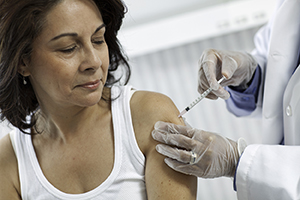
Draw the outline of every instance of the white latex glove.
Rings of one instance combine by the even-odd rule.
[[[237,163],[239,158],[239,153],[237,147],[237,143],[233,141],[216,134],[192,128],[189,126],[182,126],[159,121],[155,125],[152,135],[153,139],[166,144],[158,144],[156,147],[156,151],[170,158],[165,158],[165,162],[167,165],[175,170],[185,174],[193,175],[204,178],[213,178],[222,176],[233,177],[235,172]],[[194,152],[195,157],[193,157],[191,152]]]
[[[244,52],[230,51],[210,49],[206,49],[203,53],[200,58],[198,64],[199,69],[198,76],[198,91],[200,94],[210,87],[214,90],[206,97],[212,99],[216,99],[219,97],[224,99],[228,99],[230,95],[223,87],[226,86],[238,86],[241,88],[247,88],[247,83],[250,81],[257,66],[257,63],[254,59],[250,54]],[[222,81],[221,86],[216,82],[223,76],[225,76],[226,80]]]

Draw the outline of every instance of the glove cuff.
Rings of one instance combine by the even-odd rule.
[[[236,175],[238,166],[240,159],[241,156],[247,146],[247,144],[244,138],[239,138],[237,142],[237,146],[239,157],[239,158],[236,168],[234,175],[234,177],[232,177],[233,181],[233,187],[234,191],[237,191],[236,186]]]
[[[239,157],[241,156],[247,146],[246,140],[243,138],[239,138],[237,142],[237,146]]]

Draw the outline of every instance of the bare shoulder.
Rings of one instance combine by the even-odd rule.
[[[19,193],[20,189],[19,187],[18,170],[17,160],[12,145],[9,134],[5,135],[0,141],[0,180],[1,178],[0,185],[0,199],[20,199]]]
[[[180,124],[184,124],[183,123],[182,119],[177,117],[179,114],[179,112],[173,101],[167,96],[163,94],[154,92],[144,91],[137,91],[133,96],[132,100],[131,101],[131,108],[134,113],[140,117],[139,119],[144,119],[148,121],[150,120],[154,120],[155,122],[159,120],[162,121],[166,121]]]
[[[151,137],[151,133],[154,128],[155,123],[158,121],[162,121],[169,122],[177,124],[184,124],[181,118],[178,118],[179,112],[175,105],[171,99],[165,95],[160,93],[145,91],[136,91],[133,95],[130,103],[132,120],[136,136],[137,141],[142,152],[144,153],[150,148],[154,148],[155,144]]]
[[[154,128],[155,123],[158,121],[162,121],[169,122],[177,124],[185,124],[181,118],[178,118],[179,112],[173,101],[167,96],[163,94],[154,92],[144,91],[136,91],[133,95],[130,103],[132,119],[133,125],[135,132],[138,144],[144,154],[149,148],[153,148],[155,144],[151,137],[151,133]]]

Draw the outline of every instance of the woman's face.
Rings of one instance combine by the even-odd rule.
[[[50,11],[46,18],[46,23],[41,33],[33,44],[33,51],[29,62],[24,64],[24,68],[19,71],[25,75],[29,75],[30,80],[40,104],[42,106],[47,104],[65,106],[80,106],[82,107],[91,106],[99,102],[101,98],[104,85],[106,81],[109,63],[108,48],[104,37],[105,27],[100,12],[92,0],[64,0]]]

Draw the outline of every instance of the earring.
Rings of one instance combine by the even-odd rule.
[[[24,75],[23,78],[23,84],[26,85],[27,84],[27,80],[26,82]]]
[[[23,76],[23,84],[26,85],[27,83],[26,78],[25,80],[25,76]],[[24,70],[23,73],[24,75]]]

